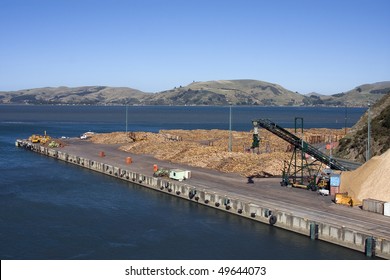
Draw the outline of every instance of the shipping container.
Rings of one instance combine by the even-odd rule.
[[[332,186],[335,187],[339,187],[340,185],[340,174],[332,174],[330,177],[330,184],[331,188]]]
[[[390,202],[385,202],[384,205],[384,213],[382,213],[386,216],[390,216]]]
[[[372,199],[368,198],[370,199],[363,199],[363,202],[362,206],[363,210],[371,212],[378,213],[383,215],[384,213],[384,201],[376,200],[377,199]]]
[[[337,192],[338,194],[339,192],[339,187],[337,186],[331,186],[330,189],[330,194],[331,196],[335,196]]]

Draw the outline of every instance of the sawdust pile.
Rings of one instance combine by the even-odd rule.
[[[261,130],[260,135],[261,141],[260,148],[254,152],[250,150],[253,135],[252,132],[244,132],[232,131],[231,135],[232,141],[232,152],[228,152],[229,140],[230,134],[228,130],[162,130],[158,133],[142,132],[129,132],[131,133],[118,132],[103,134],[96,134],[92,136],[91,141],[95,143],[116,144],[124,144],[119,148],[125,151],[137,154],[148,154],[153,155],[157,159],[199,167],[214,169],[224,172],[231,172],[238,173],[246,177],[252,176],[261,177],[281,175],[285,161],[289,161],[291,157],[291,148],[289,144],[280,138],[265,130]],[[335,141],[343,135],[344,130],[317,129],[305,130],[305,140],[310,143],[315,142]]]
[[[342,172],[341,179],[340,192],[348,192],[348,195],[352,197],[352,199],[358,203],[361,203],[363,199],[370,198],[385,201],[390,201],[390,149],[380,156],[376,156],[357,169],[353,171]]]

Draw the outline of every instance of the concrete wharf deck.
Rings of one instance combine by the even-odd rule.
[[[214,170],[200,168],[158,160],[149,155],[140,155],[128,153],[118,149],[119,145],[94,144],[88,141],[77,139],[68,139],[64,148],[49,148],[18,139],[20,146],[26,146],[33,151],[99,172],[125,180],[175,196],[224,211],[305,235],[313,239],[318,239],[360,251],[369,256],[373,255],[390,260],[390,217],[362,210],[358,207],[350,207],[334,204],[330,196],[322,196],[315,192],[292,188],[280,187],[280,178],[265,178],[253,179],[253,183],[248,183],[248,179],[237,174],[219,172]],[[180,182],[165,178],[156,178],[152,176],[154,164],[168,169],[175,168],[191,170],[192,175],[190,179]],[[127,156],[132,158],[132,164],[125,163]],[[103,158],[100,152],[104,152]]]

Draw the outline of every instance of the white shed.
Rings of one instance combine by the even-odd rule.
[[[172,169],[169,174],[169,178],[180,181],[187,179],[189,179],[191,176],[191,171],[178,169]]]

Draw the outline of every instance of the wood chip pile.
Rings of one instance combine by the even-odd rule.
[[[390,149],[380,156],[375,156],[357,169],[353,171],[342,172],[340,180],[340,192],[348,192],[348,195],[357,203],[361,203],[365,199],[370,198],[390,202]]]
[[[149,154],[158,159],[173,162],[187,164],[193,166],[214,169],[224,172],[231,172],[240,174],[246,177],[252,176],[259,177],[263,177],[281,175],[285,161],[289,161],[291,157],[291,150],[289,144],[280,138],[261,128],[260,132],[261,144],[258,152],[254,153],[250,150],[253,135],[252,132],[244,132],[232,131],[232,152],[228,152],[229,140],[229,130],[162,130],[158,133],[142,132],[118,132],[103,134],[96,134],[92,136],[91,141],[95,143],[116,144],[124,144],[119,148],[125,151],[137,154]],[[344,130],[315,129],[305,131],[304,137],[308,142],[315,138],[317,143],[320,138],[326,140],[331,135],[336,138],[343,134]]]

